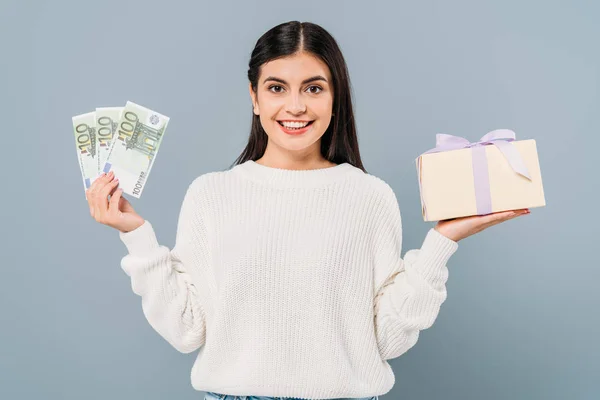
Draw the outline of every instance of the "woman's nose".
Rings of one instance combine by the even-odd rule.
[[[300,113],[305,111],[305,105],[300,95],[296,95],[294,96],[290,96],[290,99],[287,104],[287,111],[294,114]]]

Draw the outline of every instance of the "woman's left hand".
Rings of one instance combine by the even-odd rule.
[[[492,226],[517,217],[521,215],[525,215],[530,213],[529,209],[520,209],[514,210],[493,213],[485,215],[478,215],[451,219],[438,221],[438,222],[434,229],[443,235],[456,242],[472,235]]]

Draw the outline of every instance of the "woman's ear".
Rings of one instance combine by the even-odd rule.
[[[251,99],[253,106],[253,111],[255,115],[259,115],[259,108],[256,97],[256,93],[253,91],[251,81],[249,84],[249,91],[251,98]]]

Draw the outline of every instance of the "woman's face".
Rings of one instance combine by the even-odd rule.
[[[304,150],[309,153],[313,151],[320,153],[320,139],[330,124],[332,114],[333,98],[333,90],[330,71],[327,65],[316,57],[306,53],[299,54],[271,61],[262,65],[257,87],[257,94],[249,84],[255,114],[260,116],[262,126],[269,138],[269,147],[274,145],[287,150]],[[287,128],[281,125],[293,121],[299,121],[301,126],[310,121],[306,129],[293,130],[294,125]]]

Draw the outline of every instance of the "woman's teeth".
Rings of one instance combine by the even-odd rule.
[[[279,124],[289,129],[299,129],[303,128],[311,123],[313,121],[301,123],[295,122],[280,122],[278,121]]]

